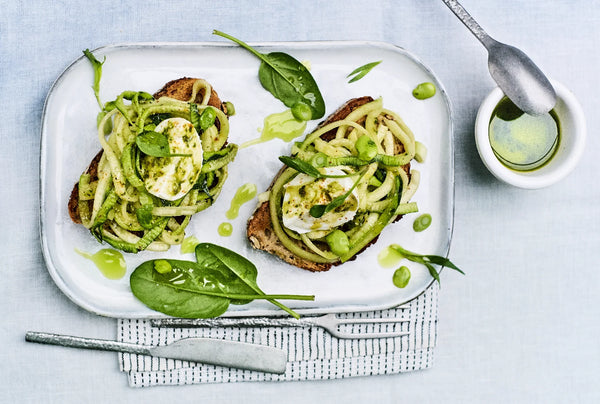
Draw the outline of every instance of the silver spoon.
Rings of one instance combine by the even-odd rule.
[[[539,115],[549,111],[556,105],[556,93],[550,82],[543,73],[524,52],[514,47],[499,42],[490,37],[459,3],[455,0],[442,0],[486,48],[488,52],[488,66],[491,75],[505,95],[520,109],[527,114]]]

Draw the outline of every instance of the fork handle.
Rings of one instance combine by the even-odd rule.
[[[153,326],[158,327],[168,327],[172,328],[183,327],[236,327],[240,326],[249,327],[289,326],[303,326],[315,324],[310,318],[295,319],[283,318],[265,318],[243,317],[241,318],[222,318],[200,319],[171,318],[159,319],[155,319],[151,320]]]

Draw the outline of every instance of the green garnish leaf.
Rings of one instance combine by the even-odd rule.
[[[354,70],[349,74],[345,77],[349,78],[354,75],[348,82],[348,83],[352,83],[359,80],[365,76],[367,74],[376,66],[382,62],[381,59],[380,61],[372,62],[359,67]]]
[[[464,275],[466,274],[447,258],[435,255],[424,255],[409,251],[396,244],[394,244],[389,247],[407,259],[411,261],[425,265],[433,278],[439,283],[440,281],[439,273],[433,265],[437,265],[441,267],[447,267],[453,269]]]
[[[317,179],[322,178],[344,178],[353,176],[357,174],[356,172],[352,172],[347,174],[341,175],[335,175],[323,174],[312,164],[298,158],[286,156],[280,156],[279,160],[289,167],[294,169],[299,172],[308,175]]]
[[[325,104],[317,84],[308,69],[300,62],[288,54],[281,52],[274,52],[267,54],[262,54],[244,42],[218,30],[214,30],[213,34],[221,36],[234,42],[241,46],[259,58],[261,62],[258,74],[262,86],[274,96],[281,101],[288,107],[291,108],[298,103],[305,104],[311,109],[311,119],[318,119],[324,116],[325,112]]]
[[[346,193],[335,198],[329,203],[325,205],[315,205],[310,208],[309,213],[312,217],[318,218],[342,205],[344,202],[351,194],[358,184],[364,175],[364,171],[353,185]]]
[[[153,131],[146,131],[137,136],[135,140],[137,146],[144,154],[155,157],[188,157],[192,154],[174,154],[170,153],[168,138],[164,134]]]
[[[102,62],[96,59],[96,58],[88,48],[82,52],[91,63],[94,71],[94,83],[92,87],[94,92],[95,97],[101,109],[104,107],[99,97],[99,88],[102,72],[102,65],[107,60],[105,56]]]
[[[280,161],[289,167],[292,168],[301,173],[303,173],[315,178],[322,178],[323,176],[320,171],[309,163],[298,158],[291,157],[287,156],[280,156],[279,159]]]

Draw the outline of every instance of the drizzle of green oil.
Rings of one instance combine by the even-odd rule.
[[[287,109],[286,111],[279,113],[275,113],[268,116],[264,119],[264,124],[260,138],[251,140],[243,143],[240,145],[240,149],[272,140],[276,138],[280,139],[286,142],[290,142],[297,137],[303,134],[307,124],[306,121],[297,120],[294,116],[291,109]]]
[[[557,150],[560,138],[560,126],[557,115],[553,110],[548,113],[537,116],[527,115],[520,110],[505,96],[498,104],[492,114],[489,125],[489,141],[495,155],[501,163],[514,170],[521,171],[530,171],[541,167],[551,159]]]
[[[378,255],[378,262],[381,267],[387,268],[396,267],[400,261],[405,257],[402,255],[394,249],[393,249],[388,246],[381,251]]]
[[[190,236],[185,238],[182,243],[180,248],[180,252],[183,254],[192,253],[195,251],[195,247],[200,243],[198,239],[194,236],[192,235]]]
[[[220,236],[227,237],[231,236],[231,235],[233,231],[233,226],[228,222],[222,222],[218,227],[218,233]]]
[[[250,201],[255,197],[257,192],[257,188],[255,184],[250,183],[246,183],[238,188],[231,202],[230,209],[226,212],[226,216],[230,221],[238,217],[240,207],[245,203]]]
[[[75,249],[78,254],[92,261],[105,277],[109,279],[120,279],[126,274],[126,262],[121,252],[111,249],[102,249],[93,254]]]

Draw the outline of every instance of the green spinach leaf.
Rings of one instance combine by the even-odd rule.
[[[147,155],[155,157],[188,157],[192,154],[171,154],[170,151],[168,138],[164,134],[153,131],[146,131],[137,136],[135,140],[136,144],[140,151],[141,151]]]
[[[274,299],[314,300],[314,296],[304,295],[267,295],[259,289],[257,282],[257,269],[250,261],[228,249],[210,243],[200,243],[196,247],[197,262],[179,260],[163,259],[147,261],[138,266],[130,276],[130,286],[133,293],[139,300],[151,309],[173,316],[189,318],[204,318],[217,317],[226,311],[230,304],[245,304],[256,299],[266,299],[298,319],[299,315]]]
[[[172,267],[171,271],[161,274],[154,269],[155,260],[151,260],[143,263],[134,270],[130,277],[130,286],[133,293],[139,300],[151,309],[173,316],[187,318],[207,318],[216,317],[224,313],[229,306],[230,300],[222,294],[221,285],[222,281],[220,275],[209,269],[201,271],[197,270],[197,264],[189,261],[173,260],[168,260]],[[220,297],[209,293],[221,293]]]
[[[238,293],[246,291],[252,291],[259,295],[265,296],[264,292],[260,289],[256,281],[258,273],[256,266],[244,257],[226,248],[210,243],[201,243],[196,246],[196,259],[200,267],[205,268],[212,268],[222,274],[227,281],[224,286],[226,291],[234,291]],[[272,303],[284,310],[294,317],[299,319],[299,315],[289,308],[277,301],[272,299],[267,299]],[[243,301],[237,301],[233,304],[243,304],[248,303]]]
[[[259,70],[259,79],[262,86],[274,96],[290,108],[299,103],[305,104],[311,109],[311,119],[318,119],[324,116],[325,112],[325,104],[317,84],[307,68],[300,62],[288,54],[281,52],[274,52],[266,54],[262,54],[244,42],[218,30],[214,30],[213,34],[226,38],[236,43],[252,53],[262,61]]]

